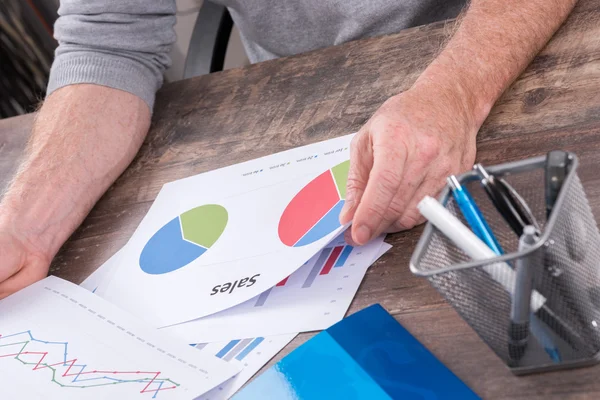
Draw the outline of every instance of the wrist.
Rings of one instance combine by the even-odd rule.
[[[10,199],[5,197],[0,205],[0,232],[9,235],[20,243],[30,254],[34,254],[39,258],[47,260],[48,264],[58,250],[58,248],[53,247],[50,241],[44,239],[40,228],[41,224],[33,224],[21,215]]]
[[[438,64],[438,60],[435,60],[421,75],[410,89],[426,93],[436,98],[445,103],[450,115],[461,120],[469,132],[476,134],[488,115],[496,100],[496,96],[488,94],[483,86],[476,88],[474,84],[463,77],[457,72],[446,66]]]
[[[49,260],[53,258],[72,231],[65,220],[64,214],[58,206],[60,201],[58,199],[48,201],[44,199],[52,199],[52,195],[43,195],[49,191],[44,189],[39,193],[32,193],[28,190],[23,190],[19,184],[13,184],[0,204],[0,231],[5,231],[18,239],[30,252]]]
[[[474,140],[482,123],[483,119],[479,118],[469,99],[465,98],[466,94],[462,88],[422,76],[417,81],[408,91],[413,102],[420,103],[419,108],[424,111],[428,118],[433,123],[432,129],[446,135],[465,137]]]

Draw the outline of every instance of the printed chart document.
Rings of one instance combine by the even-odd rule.
[[[261,294],[241,304],[215,314],[185,323],[167,327],[161,330],[186,342],[198,342],[207,343],[244,337],[269,336],[326,329],[343,318],[351,303],[368,268],[380,257],[392,247],[384,242],[385,234],[364,246],[354,247],[345,243],[342,234],[291,275]],[[116,253],[84,281],[81,286],[91,291],[95,290],[98,282],[111,275],[114,268],[118,266],[118,258],[124,249]]]
[[[390,246],[383,242],[384,235],[366,245],[356,248],[345,243],[342,236],[331,243],[290,276],[256,297],[237,306],[197,320],[160,329],[187,342],[195,341],[211,342],[239,337],[269,336],[297,332],[302,332],[326,329],[343,318],[351,303],[369,266],[381,255],[380,248],[384,253]]]
[[[0,384],[3,399],[33,399],[56,400],[83,399],[193,399],[209,391],[233,376],[240,370],[238,366],[179,342],[150,327],[83,288],[55,277],[48,277],[0,301]]]
[[[352,135],[348,135],[165,184],[161,192],[161,201],[154,203],[125,248],[114,276],[101,294],[105,299],[158,327],[173,325],[215,313],[247,301],[272,287],[295,271],[344,230],[338,219],[346,194],[346,183],[349,166],[349,148]]]
[[[243,339],[220,342],[194,344],[193,346],[207,355],[213,355],[242,368],[242,371],[234,377],[200,397],[200,400],[223,400],[228,399],[236,392],[247,382],[298,334],[291,334]]]

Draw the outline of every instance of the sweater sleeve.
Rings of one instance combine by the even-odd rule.
[[[176,38],[174,30],[176,8],[174,0],[62,0],[59,10],[59,17],[55,25],[55,37],[59,43],[50,74],[47,95],[64,86],[80,83],[92,83],[126,91],[138,96],[147,103],[152,111],[155,93],[163,83],[163,73],[170,65],[169,51]]]

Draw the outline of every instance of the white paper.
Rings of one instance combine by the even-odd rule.
[[[320,239],[301,247],[290,247],[282,243],[278,235],[279,220],[287,205],[303,187],[331,168],[349,159],[349,147],[352,135],[307,146],[166,184],[161,191],[162,201],[154,204],[130,240],[120,260],[118,269],[103,294],[107,300],[159,327],[185,322],[229,308],[248,300],[273,286],[296,270],[345,228],[338,227]],[[200,206],[213,204],[221,206],[227,210],[227,224],[219,239],[203,254],[180,269],[161,274],[145,273],[140,266],[140,256],[148,241],[164,226],[177,220],[182,213]]]
[[[353,248],[344,243],[342,235],[293,273],[282,286],[276,286],[241,304],[215,314],[182,324],[172,326],[160,329],[187,342],[195,340],[208,343],[221,340],[230,340],[239,337],[267,336],[326,329],[341,320],[346,313],[368,268],[379,255],[385,235],[383,235],[364,246]],[[328,273],[324,274],[328,261],[338,267],[329,265]],[[348,256],[344,251],[350,251]]]
[[[0,301],[0,386],[3,398],[59,400],[80,399],[157,399],[166,400],[195,398],[227,380],[239,371],[239,367],[175,341],[84,289],[66,281],[50,276]],[[13,395],[6,398],[5,387]]]
[[[229,362],[239,367],[243,368],[239,374],[200,397],[200,400],[223,400],[231,397],[294,338],[298,333],[266,337],[259,337],[260,342],[252,351],[247,354],[240,360],[233,356],[235,354],[239,355],[243,350],[244,346],[250,346],[257,338],[248,339],[244,342],[240,341],[236,342],[239,348],[234,347],[221,357],[228,358]],[[219,354],[227,346],[231,347],[229,341],[222,341],[213,343],[196,345],[204,354],[213,356]]]

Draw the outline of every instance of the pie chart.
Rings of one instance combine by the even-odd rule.
[[[282,243],[291,247],[298,247],[310,244],[320,239],[340,227],[339,216],[345,200],[347,178],[350,164],[348,160],[328,170],[317,177],[302,188],[288,204],[279,221],[278,234]]]
[[[141,253],[139,261],[140,269],[149,274],[156,275],[168,273],[182,268],[204,254],[219,238],[225,229],[228,219],[228,214],[226,209],[220,205],[210,204],[194,208],[174,218],[162,227],[148,240]]]

